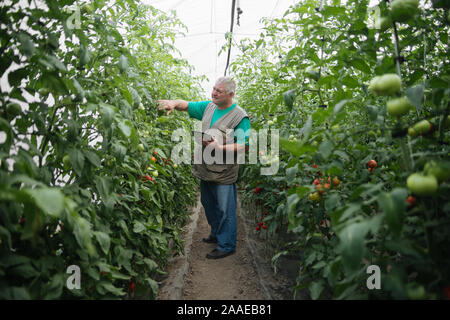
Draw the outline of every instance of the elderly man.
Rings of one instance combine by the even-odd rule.
[[[248,148],[248,138],[250,130],[250,123],[247,113],[233,101],[236,87],[234,80],[228,77],[221,77],[216,82],[212,92],[211,101],[189,102],[182,100],[158,100],[160,110],[165,109],[168,115],[174,110],[187,111],[191,117],[202,121],[202,131],[219,132],[222,136],[215,136],[211,133],[212,138],[202,141],[203,147],[217,151],[216,154],[230,153],[234,155],[233,163],[229,163],[228,159],[210,164],[207,161],[193,165],[193,175],[200,179],[201,201],[204,208],[207,220],[211,228],[209,237],[202,239],[207,243],[217,243],[216,248],[205,256],[209,259],[216,259],[223,258],[234,253],[236,248],[237,225],[236,220],[236,204],[237,200],[236,181],[238,177],[238,166],[235,156],[237,152]],[[236,132],[245,133],[240,135]]]

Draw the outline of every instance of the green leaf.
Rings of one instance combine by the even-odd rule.
[[[69,154],[70,161],[74,169],[78,176],[82,176],[84,165],[85,158],[81,150],[75,149],[69,149],[68,152],[68,156]]]
[[[129,120],[125,120],[117,119],[118,127],[119,129],[125,137],[129,138],[132,132],[132,122]]]
[[[340,196],[337,194],[331,194],[330,196],[326,198],[325,203],[325,209],[330,212],[334,210],[338,204],[340,200]]]
[[[351,60],[349,64],[359,70],[367,74],[371,74],[372,72],[370,68],[363,60],[359,59]]]
[[[287,139],[283,138],[280,138],[280,144],[281,148],[282,148],[296,156],[300,156],[304,154],[304,153],[313,152],[317,150],[317,147],[316,147],[309,145],[303,145],[303,143],[299,141],[291,141]]]
[[[79,51],[80,66],[83,66],[90,62],[90,54],[89,49],[82,45]]]
[[[56,57],[52,55],[46,55],[46,58],[49,63],[61,71],[62,71],[66,72],[67,70],[66,66]]]
[[[315,300],[319,299],[320,296],[324,288],[323,289],[323,285],[321,281],[315,281],[317,282],[312,282],[309,287],[310,292],[311,296],[311,299]]]
[[[55,217],[59,217],[61,213],[64,208],[64,196],[60,190],[55,188],[38,188],[34,189],[25,189],[24,191],[31,196],[36,204],[45,214],[50,215]]]
[[[105,128],[109,128],[111,125],[113,121],[115,112],[113,106],[104,103],[100,103],[99,108],[100,106],[100,113],[102,116],[103,120],[103,124]]]
[[[95,231],[94,234],[103,252],[106,254],[109,252],[110,246],[110,238],[108,234],[103,232],[97,231]]]
[[[364,252],[365,247],[364,240],[367,230],[363,223],[352,223],[339,232],[340,243],[340,247],[343,259],[344,266],[350,270],[356,270],[361,262]]]
[[[422,102],[424,91],[424,87],[423,84],[412,87],[406,89],[406,95],[407,97],[419,112],[422,108]]]
[[[91,230],[91,226],[89,222],[85,219],[81,217],[78,216],[74,221],[74,227],[73,232],[78,243],[84,250],[86,250],[89,255],[92,256],[95,254],[95,249],[93,245],[92,244],[91,239],[93,235]]]
[[[406,189],[402,188],[396,188],[390,193],[381,193],[378,197],[378,203],[380,207],[386,215],[386,222],[388,226],[391,231],[396,237],[400,237],[401,231],[403,226],[404,216],[406,208],[405,200],[408,194]]]
[[[107,177],[97,177],[96,181],[95,182],[96,188],[101,198],[105,201],[108,199],[111,192],[111,185],[112,183],[111,178]]]
[[[296,90],[294,88],[283,93],[283,98],[286,106],[290,109],[292,109],[294,100],[295,100],[296,94],[295,95]]]
[[[298,173],[298,164],[294,165],[296,166],[286,169],[286,182],[289,184],[291,184],[295,178],[297,173]]]
[[[319,151],[322,155],[324,159],[327,159],[331,153],[333,149],[334,146],[332,141],[331,140],[327,140],[323,142],[322,142],[319,147]]]
[[[100,167],[101,165],[101,161],[98,155],[93,151],[88,150],[84,150],[83,152],[85,157],[87,158],[90,163],[96,167]]]
[[[367,105],[366,108],[367,111],[369,116],[370,120],[373,121],[377,120],[378,116],[378,108],[375,108],[377,107],[371,105]]]
[[[35,47],[33,42],[30,36],[29,35],[22,32],[20,32],[17,36],[21,44],[23,53],[28,57],[32,56],[35,50]]]
[[[54,300],[59,298],[62,294],[64,285],[65,285],[65,275],[60,273],[59,273],[51,277],[50,282],[45,285],[45,289],[42,291],[46,292],[45,299],[48,300]]]
[[[29,70],[28,70],[25,68],[19,68],[19,69],[12,71],[8,73],[8,82],[11,87],[16,87],[20,86],[22,79],[26,79],[29,75]]]
[[[349,88],[356,88],[360,86],[359,82],[354,78],[349,76],[346,76],[341,80],[342,84],[346,85]]]
[[[111,293],[117,296],[122,296],[126,294],[123,290],[124,289],[115,287],[112,283],[104,281],[102,281],[98,283],[96,287],[97,291],[102,295],[104,295],[108,293]]]
[[[158,292],[158,283],[154,280],[150,278],[146,278],[145,281],[149,286],[150,284],[151,291],[152,289],[153,296],[156,296]]]
[[[119,58],[119,68],[121,72],[126,72],[128,69],[129,65],[128,58],[126,56],[122,55]]]
[[[138,92],[134,88],[130,87],[128,89],[132,96],[134,108],[138,108],[140,103],[141,103],[141,99]]]
[[[345,99],[341,101],[334,106],[333,113],[335,114],[339,113],[339,112],[346,103],[350,101],[349,99]]]
[[[133,232],[137,233],[141,233],[146,230],[146,229],[145,225],[140,222],[141,221],[135,220],[134,221]]]

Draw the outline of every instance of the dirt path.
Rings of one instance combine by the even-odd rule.
[[[263,300],[258,276],[252,265],[252,257],[246,244],[245,237],[245,230],[241,218],[237,215],[238,227],[236,253],[224,258],[215,260],[206,258],[206,254],[215,248],[215,244],[204,243],[201,238],[208,237],[210,230],[202,207],[198,217],[197,227],[194,233],[189,261],[189,268],[185,279],[183,299],[190,300]]]

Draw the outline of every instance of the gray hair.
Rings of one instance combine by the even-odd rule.
[[[224,84],[225,86],[226,94],[235,93],[236,88],[236,84],[234,80],[230,77],[221,77],[216,80],[216,84]]]

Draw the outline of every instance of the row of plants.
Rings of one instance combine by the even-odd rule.
[[[242,166],[240,182],[242,200],[255,202],[265,213],[263,222],[256,226],[270,235],[272,240],[280,236],[279,230],[286,230],[284,246],[278,249],[273,259],[275,265],[279,257],[292,254],[300,256],[294,297],[299,290],[306,289],[312,299],[435,299],[450,298],[450,187],[449,132],[450,126],[449,1],[380,0],[371,8],[368,1],[304,0],[291,7],[281,19],[266,20],[265,31],[256,41],[245,40],[234,44],[242,53],[230,67],[238,82],[238,100],[251,116],[252,129],[278,129],[281,137],[279,153],[260,154],[260,161],[278,162],[280,171],[275,175],[260,175],[263,164]],[[381,288],[372,290],[367,286],[369,265],[377,265],[381,272]]]
[[[182,24],[177,18],[134,0],[116,1],[97,0],[93,1],[24,1],[13,0],[0,3],[0,27],[2,88],[0,97],[0,299],[83,299],[139,297],[156,298],[159,279],[170,256],[184,251],[179,232],[187,220],[190,207],[196,200],[195,182],[190,172],[190,166],[173,164],[170,153],[172,148],[171,133],[174,129],[191,127],[187,115],[177,114],[169,119],[156,109],[156,98],[200,99],[200,79],[191,75],[191,68],[186,61],[175,58],[174,41]],[[77,265],[81,271],[81,288],[69,289],[67,267]]]

